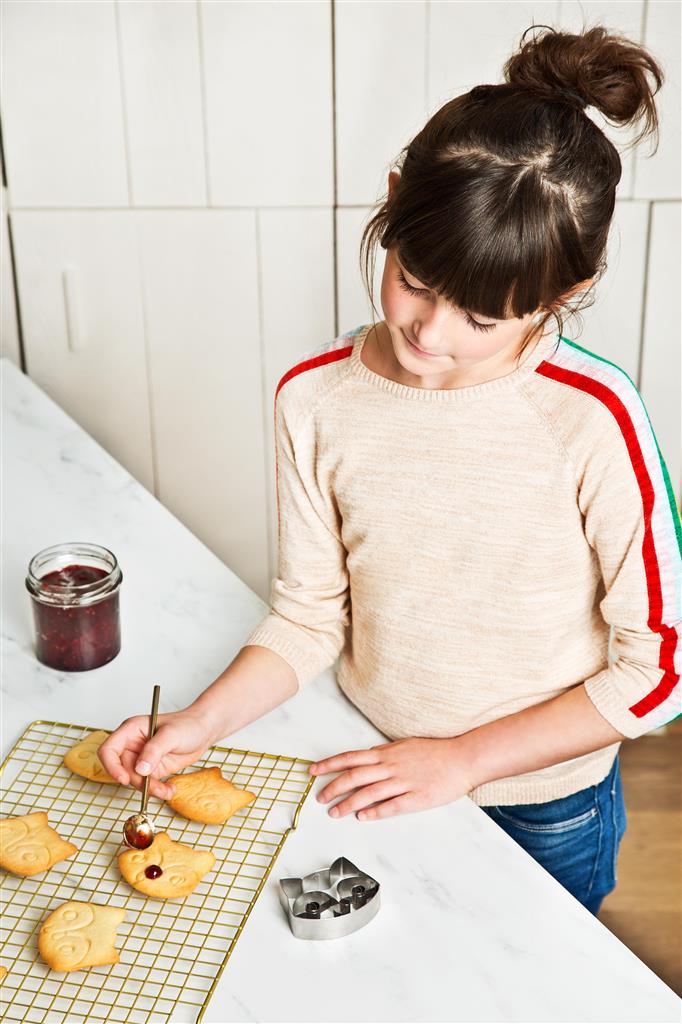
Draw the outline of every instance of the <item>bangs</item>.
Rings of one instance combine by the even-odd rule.
[[[385,247],[395,243],[399,261],[413,277],[460,310],[497,320],[522,317],[553,301],[550,287],[550,270],[556,272],[555,257],[558,246],[566,253],[576,249],[570,244],[576,234],[564,198],[545,190],[544,210],[538,206],[538,189],[543,189],[533,168],[487,161],[484,169],[479,157],[461,153],[435,169],[431,180],[421,185],[430,198],[427,210],[414,197],[402,193],[390,217],[381,243]],[[551,223],[559,228],[560,239],[549,229]],[[547,204],[555,207],[548,218]],[[442,193],[441,202],[432,197]]]

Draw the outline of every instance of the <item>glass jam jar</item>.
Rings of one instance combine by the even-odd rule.
[[[64,543],[44,549],[31,559],[25,583],[32,600],[36,639],[36,656],[41,663],[53,668],[68,671],[83,671],[96,668],[112,660],[120,651],[119,589],[122,579],[122,573],[114,554],[102,546],[86,543]]]

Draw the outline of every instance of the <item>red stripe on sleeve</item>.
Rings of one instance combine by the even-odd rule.
[[[537,368],[537,372],[545,376],[590,394],[602,402],[611,412],[619,427],[627,449],[642,499],[644,519],[644,535],[642,545],[642,557],[646,576],[649,610],[647,625],[652,631],[660,634],[662,639],[659,651],[659,666],[663,671],[662,678],[653,690],[628,709],[637,717],[641,718],[661,704],[670,694],[679,681],[679,675],[674,670],[673,656],[679,641],[676,629],[662,622],[662,595],[660,569],[651,526],[651,517],[654,505],[655,493],[632,419],[624,403],[609,387],[588,376],[544,361]]]

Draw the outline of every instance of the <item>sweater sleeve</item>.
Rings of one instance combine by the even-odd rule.
[[[344,644],[346,627],[350,621],[349,579],[346,567],[346,551],[340,536],[340,525],[333,501],[326,487],[320,482],[315,462],[317,449],[313,416],[298,417],[295,440],[288,421],[294,418],[287,410],[285,391],[280,391],[275,403],[276,484],[278,524],[278,573],[271,583],[270,611],[246,639],[243,645],[259,645],[269,648],[285,659],[295,671],[300,690],[336,661]]]
[[[668,472],[642,401],[633,384],[629,402],[613,405],[579,483],[579,499],[587,540],[597,555],[602,575],[604,595],[599,606],[605,621],[613,628],[611,665],[584,681],[587,694],[604,718],[627,738],[635,738],[667,723],[682,713],[680,691],[681,617],[681,526]]]

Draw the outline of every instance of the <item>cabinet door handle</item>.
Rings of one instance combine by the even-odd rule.
[[[68,349],[72,352],[81,351],[84,347],[80,306],[78,298],[77,279],[77,272],[75,267],[69,266],[62,271],[62,279],[65,307]]]

